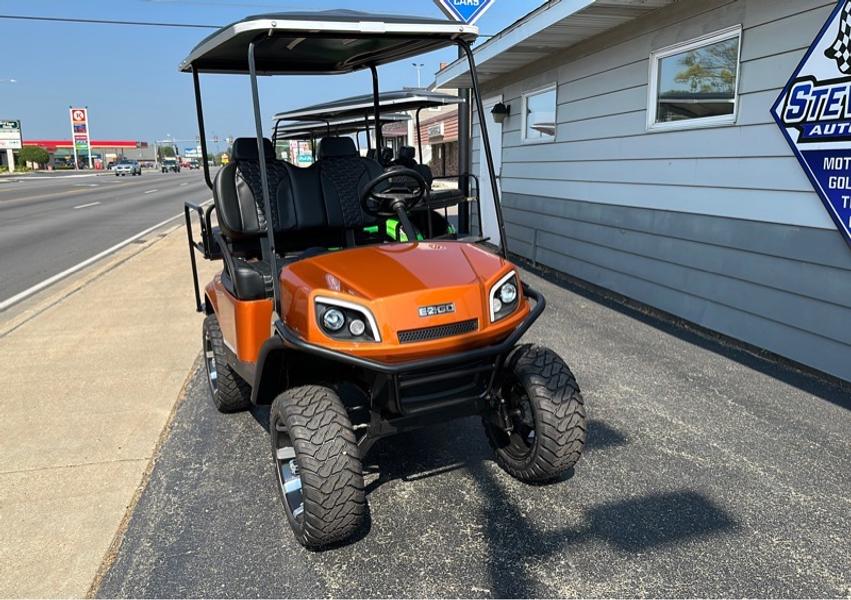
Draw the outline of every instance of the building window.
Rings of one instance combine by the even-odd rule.
[[[552,85],[524,94],[522,98],[522,121],[523,141],[530,143],[550,142],[555,140],[556,134],[556,126],[557,88],[556,83]]]
[[[650,58],[650,87],[648,118],[648,129],[664,129],[698,127],[734,123],[737,115],[737,93],[739,76],[741,37],[741,27],[737,27],[654,52]]]

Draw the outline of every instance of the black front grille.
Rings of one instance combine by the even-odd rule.
[[[427,341],[460,335],[473,332],[478,329],[478,319],[472,319],[470,320],[432,327],[397,332],[400,344],[413,343]]]

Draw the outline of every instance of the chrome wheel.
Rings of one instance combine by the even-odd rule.
[[[276,473],[283,503],[290,517],[297,522],[303,519],[304,508],[301,479],[295,451],[282,419],[275,418],[271,426],[272,450],[276,468]]]
[[[218,376],[215,355],[211,339],[205,332],[204,341],[205,364],[211,393],[215,396],[217,389],[217,382]]]

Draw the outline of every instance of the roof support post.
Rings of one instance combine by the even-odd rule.
[[[269,185],[265,151],[263,140],[263,130],[258,88],[255,58],[255,47],[258,40],[250,42],[248,49],[248,63],[254,113],[263,200],[263,205],[265,220],[265,235],[262,239],[264,259],[270,263],[272,277],[274,302],[273,308],[277,320],[280,307],[280,287],[278,265],[274,234],[274,224],[271,207],[271,197]]]
[[[498,178],[494,168],[493,156],[486,121],[476,69],[474,55],[469,43],[463,40],[458,40],[458,45],[467,56],[471,79],[473,96],[475,97],[476,107],[479,117],[479,124],[483,148],[489,175],[500,237],[500,253],[504,258],[508,258],[507,241],[501,204],[500,192],[498,186]],[[479,211],[481,215],[481,205]]]
[[[209,170],[207,145],[202,103],[202,98],[200,88],[199,72],[193,67],[192,72],[198,124],[204,175],[207,186],[211,189],[213,188]]]
[[[380,161],[381,154],[383,147],[383,143],[381,127],[381,118],[379,82],[377,68],[374,64],[370,65],[370,70],[372,75],[373,89],[373,97],[375,126],[376,154],[377,159]]]
[[[419,163],[424,165],[424,158],[422,138],[421,121],[420,114],[421,116],[422,106],[416,110],[416,131],[418,148],[419,156]]]
[[[459,231],[464,235],[470,235],[470,204],[467,199],[470,195],[470,175],[471,167],[470,144],[471,123],[470,92],[466,89],[458,89],[458,95],[465,101],[458,105],[458,129],[459,133],[458,150],[458,183],[464,199],[459,203],[458,214]],[[458,48],[458,58],[464,58],[463,50]]]
[[[371,150],[371,143],[370,136],[371,132],[368,113],[364,113],[365,127],[365,131],[367,146],[367,151]]]

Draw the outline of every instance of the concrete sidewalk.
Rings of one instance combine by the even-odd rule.
[[[0,597],[79,597],[87,594],[140,487],[158,443],[200,349],[200,319],[194,311],[184,229],[180,227],[167,232],[154,233],[42,296],[0,316],[0,362],[3,366],[4,393],[0,399],[0,454],[4,457],[0,469]]]

